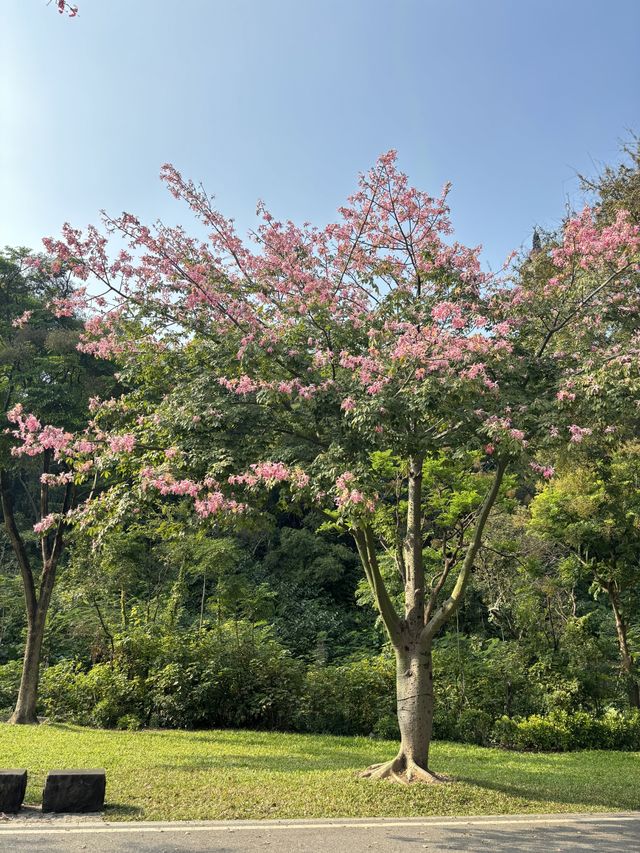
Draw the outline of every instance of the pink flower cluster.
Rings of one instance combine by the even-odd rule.
[[[40,482],[45,485],[54,487],[64,485],[73,481],[74,477],[73,472],[63,472],[59,474],[53,474],[45,473],[41,475]]]
[[[68,17],[72,18],[78,15],[78,7],[70,4],[65,0],[57,0],[56,4],[59,13],[62,14],[67,13]]]
[[[582,212],[568,221],[564,228],[562,246],[552,252],[554,263],[562,270],[574,264],[586,270],[604,263],[614,263],[624,265],[632,253],[640,248],[640,227],[633,223],[627,211],[623,210],[618,211],[615,221],[610,225],[602,227],[597,223],[597,209],[585,207]]]
[[[157,472],[154,468],[146,467],[141,472],[141,479],[143,491],[149,488],[154,488],[163,495],[189,496],[193,498],[197,498],[202,488],[202,485],[190,479],[176,479],[171,473],[165,472]]]
[[[531,468],[537,473],[541,474],[545,479],[550,479],[555,473],[555,469],[551,466],[545,466],[538,463],[533,460],[530,464]]]
[[[17,328],[21,328],[26,325],[33,314],[33,310],[25,310],[22,315],[16,318],[12,321],[12,327]]]
[[[74,436],[60,428],[50,426],[42,427],[39,420],[32,414],[24,415],[22,404],[18,404],[7,412],[9,422],[15,424],[17,429],[6,431],[22,442],[19,446],[12,447],[11,452],[13,456],[36,456],[46,450],[53,450],[55,459],[61,458],[69,449]]]
[[[245,510],[246,506],[233,499],[226,498],[218,488],[215,480],[208,477],[201,483],[188,479],[176,479],[170,472],[160,472],[148,467],[141,471],[142,489],[155,488],[161,495],[188,496],[194,500],[194,509],[202,519],[223,512],[239,513]],[[208,489],[202,497],[200,493]]]
[[[130,453],[133,451],[136,444],[136,435],[129,433],[128,434],[118,435],[114,435],[109,438],[108,441],[109,446],[112,452],[117,453],[123,452]]]
[[[470,318],[466,318],[463,314],[461,306],[447,301],[436,304],[432,309],[430,314],[435,321],[445,324],[449,323],[453,329],[460,330],[466,327]]]
[[[491,448],[492,453],[495,449],[494,445],[505,439],[510,440],[526,448],[528,443],[525,439],[525,433],[520,429],[513,427],[511,417],[509,416],[500,417],[496,415],[492,415],[487,417],[484,423],[484,428],[491,437],[494,443],[486,446]],[[479,415],[485,414],[478,411]]]
[[[58,523],[58,516],[55,514],[49,514],[40,521],[33,526],[33,531],[39,534],[44,534]]]
[[[568,427],[570,434],[570,441],[573,443],[581,443],[585,437],[592,434],[592,429],[587,427],[583,428],[573,424]]]
[[[87,307],[87,301],[86,288],[80,287],[69,294],[68,296],[55,298],[49,303],[49,307],[56,317],[72,317]]]
[[[295,394],[302,399],[311,399],[319,390],[327,388],[332,384],[332,380],[327,380],[320,385],[308,384],[297,378],[290,380],[269,381],[261,380],[254,380],[246,374],[238,378],[219,377],[218,381],[221,386],[238,395],[245,395],[266,390],[276,391],[289,396]]]
[[[335,502],[339,509],[347,509],[356,507],[365,509],[372,513],[376,506],[371,499],[367,499],[361,490],[354,487],[355,481],[355,477],[353,473],[349,471],[344,471],[336,480],[336,486],[337,494]]]
[[[251,465],[251,470],[242,474],[230,476],[228,482],[233,485],[245,485],[253,488],[261,482],[270,487],[283,482],[290,482],[295,488],[305,488],[309,482],[309,477],[299,468],[292,469],[280,462],[265,461]]]

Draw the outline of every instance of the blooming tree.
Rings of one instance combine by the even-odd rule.
[[[64,545],[64,536],[75,501],[84,499],[78,471],[73,471],[67,459],[74,430],[86,424],[88,388],[107,394],[113,387],[112,366],[75,351],[82,323],[75,317],[56,318],[46,306],[51,299],[68,297],[72,290],[69,280],[44,266],[41,273],[29,268],[34,260],[22,250],[0,252],[0,391],[7,420],[0,434],[0,499],[4,527],[24,589],[27,630],[24,663],[18,699],[12,720],[19,723],[36,722],[36,705],[40,654],[48,610]],[[65,428],[46,426],[45,419],[64,424]],[[83,447],[73,438],[74,446]]]
[[[139,486],[112,503],[128,510],[151,494],[190,498],[199,517],[214,520],[247,511],[269,489],[323,507],[331,522],[352,533],[368,583],[397,658],[397,694],[401,744],[394,760],[365,770],[367,776],[405,781],[437,781],[428,764],[434,699],[431,651],[438,634],[459,606],[482,544],[486,524],[505,481],[524,469],[548,478],[554,474],[544,455],[553,442],[577,442],[590,428],[588,421],[567,423],[562,407],[587,359],[594,365],[627,354],[633,336],[617,320],[623,303],[637,313],[637,293],[629,294],[630,275],[638,264],[639,231],[622,212],[612,225],[601,226],[590,208],[568,220],[559,239],[524,262],[515,278],[485,274],[478,253],[453,241],[446,190],[437,198],[411,187],[391,151],[363,176],[336,223],[321,228],[278,221],[260,204],[260,227],[244,242],[205,191],[166,165],[161,174],[173,195],[187,203],[208,235],[200,239],[158,222],[152,229],[130,214],[104,218],[102,230],[91,227],[84,233],[65,225],[62,240],[44,241],[59,263],[92,286],[73,298],[98,307],[87,324],[82,349],[118,360],[123,380],[146,377],[147,393],[133,392],[100,407],[96,421],[105,436],[112,428],[127,432],[113,452],[124,454]],[[439,456],[475,472],[475,490],[455,519],[456,536],[442,540],[429,519],[431,496],[423,490],[424,465]],[[403,590],[403,610],[396,609],[381,570],[381,559],[393,558]],[[170,380],[171,392],[159,394],[148,374],[152,363]],[[58,311],[74,311],[78,302],[59,301]],[[110,235],[126,247],[110,253]]]

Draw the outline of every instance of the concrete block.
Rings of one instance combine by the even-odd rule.
[[[103,769],[93,770],[58,770],[49,772],[44,786],[42,809],[43,813],[50,812],[63,812],[74,813],[102,811],[104,804],[106,785],[106,775]]]
[[[0,770],[0,812],[9,813],[14,813],[18,812],[22,804],[24,798],[27,782],[27,769],[13,769],[11,770]]]

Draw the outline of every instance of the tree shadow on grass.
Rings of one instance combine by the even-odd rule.
[[[558,804],[584,806],[625,811],[640,810],[640,793],[631,781],[625,791],[607,791],[607,785],[599,778],[592,779],[592,786],[569,790],[573,783],[569,778],[565,786],[559,778],[557,786],[546,788],[540,781],[540,773],[530,773],[530,777],[511,782],[489,780],[463,774],[455,774],[455,781],[464,783],[474,787],[496,792],[519,799],[537,802],[543,801]]]
[[[361,756],[342,755],[329,751],[323,754],[317,753],[310,755],[289,754],[280,756],[237,754],[232,753],[214,756],[192,756],[187,759],[178,758],[175,762],[154,765],[157,769],[176,770],[183,772],[196,772],[210,770],[224,771],[230,769],[275,772],[306,772],[310,773],[319,772],[353,770],[363,769],[376,759],[376,755],[372,755],[370,760]]]

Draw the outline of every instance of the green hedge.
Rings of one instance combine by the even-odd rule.
[[[501,717],[494,723],[490,739],[495,745],[510,749],[536,751],[566,751],[584,749],[640,750],[640,711],[635,710],[624,714],[615,710],[610,710],[598,717],[582,712],[554,712],[545,717],[534,715],[524,719]]]
[[[389,656],[381,655],[334,666],[304,666],[277,641],[269,628],[231,621],[215,629],[182,636],[154,635],[141,631],[117,639],[114,661],[98,663],[89,669],[67,660],[42,671],[39,709],[47,718],[101,727],[135,729],[143,726],[173,728],[242,727],[393,738],[399,735],[395,709],[395,661]],[[580,749],[640,750],[640,713],[610,710],[601,715],[558,710],[545,714],[513,716],[497,714],[502,698],[495,687],[484,707],[461,706],[445,676],[451,670],[443,666],[444,674],[438,684],[434,737],[516,750],[561,751]],[[0,667],[0,708],[10,709],[16,698],[21,664],[13,662]],[[483,695],[474,684],[465,698],[479,703]]]

